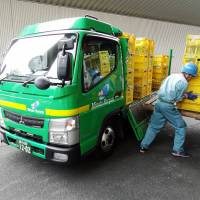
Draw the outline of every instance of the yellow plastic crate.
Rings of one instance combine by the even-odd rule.
[[[152,91],[158,91],[160,87],[160,85],[154,85],[153,83],[152,87]]]
[[[130,35],[128,39],[128,52],[131,54],[135,54],[135,36],[134,35]]]
[[[103,66],[102,65],[100,69],[101,73],[102,74],[106,74],[106,75],[110,73],[110,68],[106,65]]]
[[[126,105],[127,105],[133,102],[133,89],[134,88],[130,87],[131,88],[127,87],[126,94]]]
[[[135,54],[135,41],[136,39],[134,35],[132,34],[127,33],[123,32],[122,34],[123,35],[119,37],[124,38],[126,38],[128,41],[128,50],[129,54]]]
[[[139,64],[135,63],[134,66],[134,71],[141,70],[147,71],[149,68],[149,64],[147,63],[143,64]]]
[[[135,45],[135,54],[138,55],[146,55],[146,56],[150,54],[150,43],[149,39],[145,38],[136,38]]]
[[[148,69],[144,70],[146,69],[135,69],[134,72],[134,76],[135,78],[139,78],[148,79]]]
[[[162,85],[163,80],[152,79],[152,86],[155,87],[153,86],[157,87],[160,87],[161,83]]]
[[[108,51],[99,51],[99,56],[100,62],[105,63],[103,62],[108,63],[109,61],[109,55]]]
[[[200,85],[200,77],[198,76],[196,77],[194,77],[190,80],[188,88],[193,87],[193,85]]]
[[[187,91],[191,91],[196,94],[200,94],[200,81],[198,77],[198,80],[193,81],[191,80],[188,86]]]
[[[191,58],[196,56],[199,55],[200,55],[200,35],[187,35],[186,40],[185,55],[191,57]]]
[[[133,87],[134,81],[134,73],[132,72],[127,72],[127,83],[128,85]]]
[[[142,87],[147,85],[148,83],[147,77],[143,78],[145,77],[137,78],[139,77],[134,77],[134,87],[141,87],[142,85]]]
[[[169,56],[165,55],[154,55],[153,60],[159,62],[168,62],[169,58]]]
[[[167,75],[168,73],[168,67],[165,65],[162,65],[158,66],[153,66],[153,73],[163,73]]]
[[[162,83],[162,81],[161,80],[157,80],[153,79],[152,82],[152,88],[154,91],[159,89]]]
[[[165,55],[154,55],[153,60],[153,66],[164,66],[162,65],[168,66],[169,62],[169,56]]]
[[[152,79],[153,75],[152,69],[148,69],[147,74],[148,78],[147,76],[148,82],[148,83],[152,83]]]
[[[188,57],[190,57],[193,58],[191,57],[195,58],[196,52],[196,47],[194,46],[186,46],[185,49],[185,51],[184,55]]]
[[[148,66],[149,61],[149,57],[148,56],[138,55],[137,55],[133,58],[135,59],[135,63],[138,64],[145,64],[145,62]]]
[[[185,55],[183,59],[183,64],[185,64],[189,62],[193,62],[193,63],[197,64],[197,61],[196,57],[190,57],[186,55]]]
[[[200,112],[200,99],[199,97],[194,101],[188,100],[186,99],[181,102],[177,103],[177,107],[180,109],[192,111],[196,112]]]
[[[200,35],[190,35],[190,34],[186,36],[186,46],[200,46]]]
[[[129,55],[128,57],[127,64],[127,68],[129,69],[134,70],[135,60],[133,55]]]
[[[150,44],[150,43],[149,39],[148,39],[144,37],[137,37],[136,40],[136,46],[149,46]]]
[[[148,63],[149,67],[149,68],[153,68],[153,56],[150,56],[148,61],[149,65]]]
[[[148,83],[147,88],[147,95],[150,95],[152,92],[152,83]]]
[[[149,71],[149,67],[146,65],[147,66],[143,65],[139,65],[141,66],[135,66],[134,68],[134,72],[137,73],[143,73]]]
[[[140,99],[146,96],[147,94],[148,96],[147,86],[142,86],[144,87],[134,87],[134,96],[133,94],[134,99]]]
[[[167,76],[167,74],[159,73],[153,73],[152,79],[154,79],[160,81],[164,80]]]
[[[149,44],[150,42],[149,47],[150,50],[149,51],[151,56],[153,56],[154,55],[155,43],[153,40],[149,40]]]
[[[170,63],[166,62],[157,62],[153,61],[153,67],[156,66],[168,68],[169,65],[168,64]]]
[[[195,53],[196,57],[200,57],[200,46],[199,46],[197,47],[196,48],[196,52]],[[198,42],[199,42],[199,41],[198,40]]]

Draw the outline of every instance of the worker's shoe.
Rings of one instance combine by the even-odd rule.
[[[183,151],[181,152],[172,151],[172,153],[171,154],[176,157],[183,157],[186,158],[191,156],[187,153]]]
[[[145,147],[140,147],[139,151],[140,153],[144,153],[147,152],[148,149],[144,148]]]

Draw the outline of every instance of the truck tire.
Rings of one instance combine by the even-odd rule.
[[[103,126],[101,130],[99,139],[98,143],[97,154],[99,157],[106,157],[110,155],[113,151],[115,146],[116,140],[117,134],[116,136],[116,131],[112,122],[110,121]]]

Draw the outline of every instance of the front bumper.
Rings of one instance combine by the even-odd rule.
[[[0,128],[0,133],[2,136],[1,140],[8,145],[12,146],[19,149],[19,147],[17,143],[17,139],[18,140],[25,142],[30,145],[31,149],[31,154],[34,156],[42,158],[48,160],[61,163],[65,163],[69,164],[78,161],[80,158],[80,146],[79,144],[68,147],[61,147],[44,144],[33,141],[19,136],[14,134],[12,134],[7,131]]]

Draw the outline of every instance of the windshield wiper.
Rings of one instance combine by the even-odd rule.
[[[8,75],[0,79],[0,84],[1,82],[1,81],[7,78],[8,76]]]
[[[28,80],[22,83],[22,86],[25,87],[26,87],[27,84],[32,82],[33,81],[38,77],[39,77],[39,75],[35,76],[37,75],[34,76]],[[46,72],[42,75],[44,76],[47,72]],[[40,74],[40,76],[41,76],[41,75]]]
[[[2,74],[4,71],[6,67],[6,63],[1,70],[0,74]]]
[[[25,87],[27,86],[27,84],[35,80],[36,77],[32,77],[32,78],[24,82],[23,82],[22,86]]]

